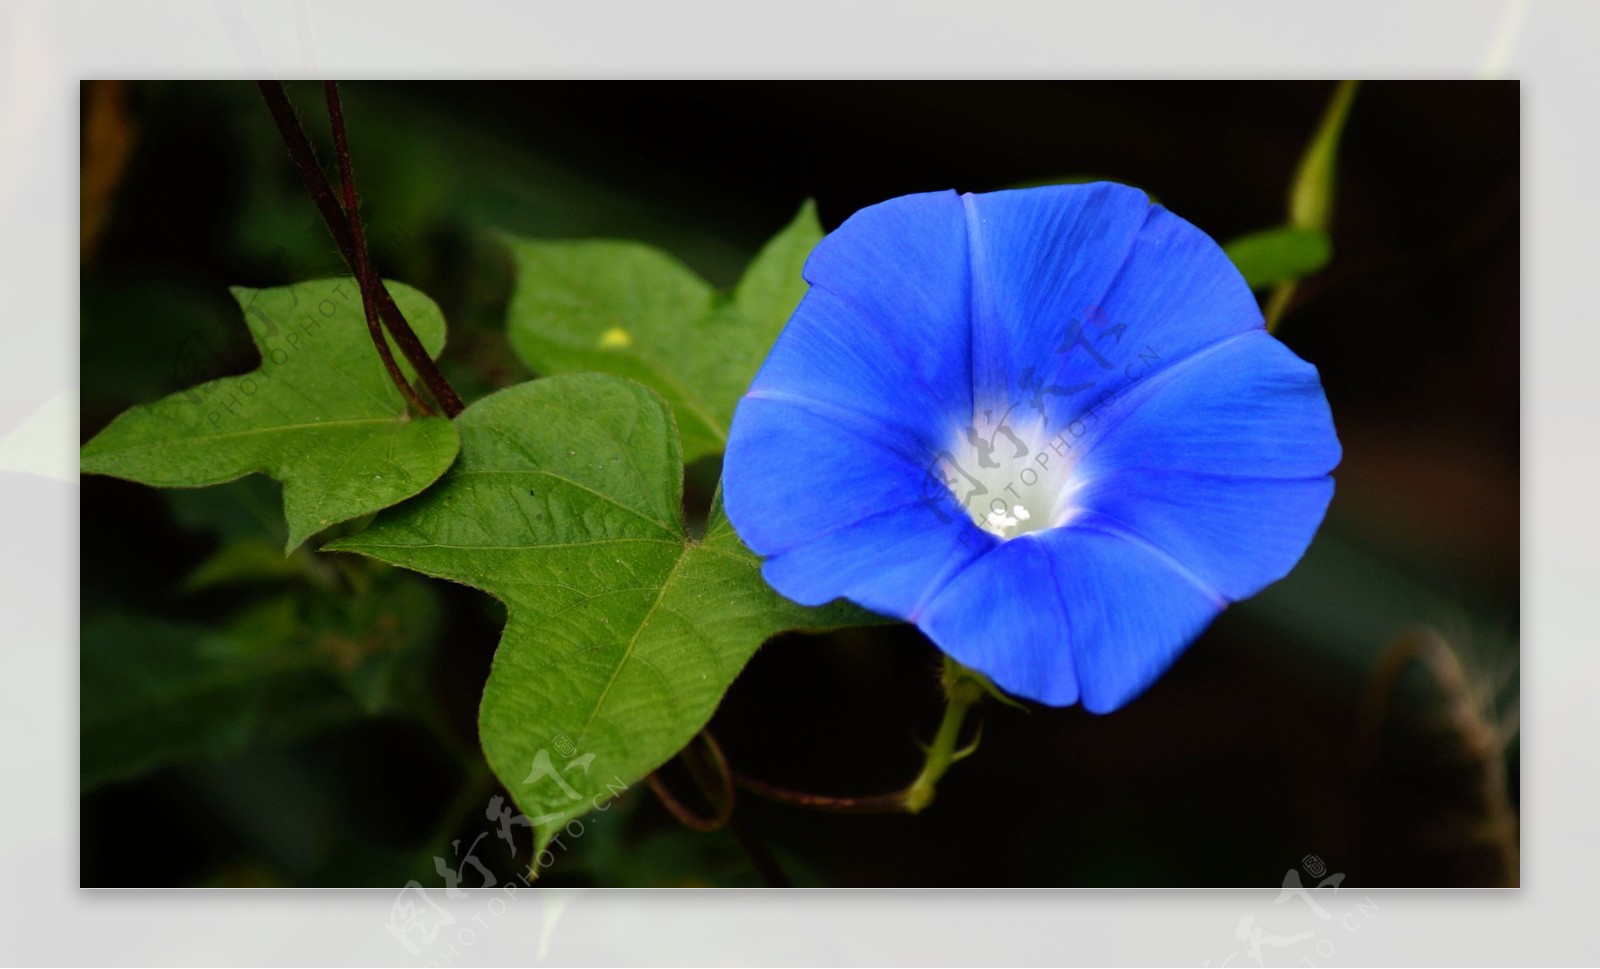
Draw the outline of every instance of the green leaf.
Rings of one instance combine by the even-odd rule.
[[[480,737],[488,762],[534,825],[542,846],[569,820],[587,813],[676,754],[710,718],[725,691],[763,640],[792,629],[818,630],[873,622],[877,618],[844,603],[812,610],[790,603],[765,585],[757,558],[740,543],[717,499],[704,537],[691,539],[681,515],[682,460],[671,413],[646,387],[607,375],[587,374],[548,378],[503,390],[469,407],[455,420],[462,437],[461,457],[441,481],[421,496],[380,514],[367,530],[327,545],[481,589],[506,603],[509,618],[479,709]]]
[[[1281,226],[1255,232],[1232,240],[1223,248],[1252,289],[1261,289],[1281,283],[1300,279],[1318,271],[1326,265],[1331,256],[1331,240],[1321,229]]]
[[[1343,130],[1359,82],[1346,80],[1339,83],[1312,139],[1301,158],[1289,195],[1289,222],[1293,226],[1328,229],[1335,194],[1337,154]]]
[[[655,390],[670,404],[681,432],[684,458],[688,462],[723,451],[735,407],[806,289],[800,268],[823,234],[813,204],[807,201],[794,220],[761,250],[731,294],[721,294],[673,256],[641,243],[600,240],[562,241],[508,239],[518,276],[508,313],[510,339],[517,354],[538,373],[604,372],[631,378]]]
[[[1288,225],[1295,228],[1329,231],[1336,187],[1337,154],[1343,131],[1358,85],[1356,81],[1346,80],[1339,83],[1300,161],[1288,194]],[[1298,279],[1287,279],[1277,283],[1262,309],[1269,333],[1276,330],[1296,291]]]
[[[106,474],[160,487],[193,487],[218,484],[261,471],[282,482],[289,551],[323,528],[387,507],[424,490],[451,464],[459,442],[448,419],[412,417],[371,343],[354,281],[330,279],[265,290],[235,289],[263,363],[249,374],[214,380],[124,412],[83,447],[80,458],[82,472]],[[436,356],[444,344],[444,320],[432,300],[407,286],[389,284],[395,299],[430,354]]]

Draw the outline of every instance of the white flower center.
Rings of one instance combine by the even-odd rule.
[[[969,426],[955,429],[946,449],[938,454],[935,472],[977,525],[1004,539],[1064,524],[1074,511],[1068,498],[1082,482],[1074,482],[1072,472],[1079,456],[1073,442],[1084,433],[1080,422],[1065,430],[1047,428],[1042,417],[1029,409],[1014,407],[980,409]]]

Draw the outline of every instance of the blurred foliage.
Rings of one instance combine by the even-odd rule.
[[[1357,88],[1357,82],[1348,80],[1339,82],[1314,134],[1302,155],[1288,192],[1288,228],[1326,233],[1330,228],[1336,196],[1339,146]],[[1267,328],[1274,331],[1294,296],[1298,276],[1291,275],[1278,281],[1265,309]]]
[[[239,609],[220,626],[177,623],[145,615],[109,613],[86,620],[82,634],[82,780],[85,789],[143,774],[175,762],[234,754],[252,744],[290,740],[365,716],[402,713],[427,700],[423,673],[440,626],[440,607],[429,585],[404,573],[373,567],[355,583],[336,579],[331,568],[300,552],[298,562],[270,546],[262,546],[291,567],[271,576],[258,569],[230,574],[216,564],[238,560],[237,544],[228,546],[196,573],[209,579],[191,586],[244,580],[265,588],[300,578],[302,589],[278,591]]]
[[[1252,289],[1257,290],[1306,277],[1323,268],[1331,257],[1331,241],[1322,230],[1294,227],[1277,227],[1242,236],[1230,241],[1225,247],[1226,252]]]

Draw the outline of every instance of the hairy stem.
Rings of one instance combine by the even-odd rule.
[[[332,189],[281,82],[259,80],[258,85],[296,168],[347,264],[359,279],[359,258],[349,222]],[[465,406],[416,336],[380,278],[375,293],[381,322],[447,417],[455,417]]]
[[[695,783],[716,813],[711,819],[700,818],[678,800],[654,772],[647,777],[647,783],[654,794],[674,817],[690,829],[705,833],[727,827],[768,887],[792,887],[792,882],[764,841],[747,821],[734,810],[736,793],[732,773],[719,745],[707,727],[695,739],[705,748],[703,752],[696,749],[693,740],[679,755]]]
[[[888,814],[906,812],[905,791],[865,796],[842,796],[822,795],[797,791],[764,782],[735,771],[731,774],[740,788],[758,796],[799,807],[835,813],[860,814]]]
[[[963,724],[968,710],[983,697],[985,691],[982,685],[972,678],[961,665],[946,655],[941,679],[947,698],[946,708],[934,740],[929,748],[923,769],[905,792],[905,810],[914,815],[932,803],[939,782],[952,764],[962,756],[957,746]]]
[[[649,788],[668,811],[681,823],[693,830],[704,833],[718,830],[727,825],[734,811],[735,795],[732,777],[720,747],[707,731],[702,731],[696,739],[705,751],[698,751],[694,741],[679,754],[695,783],[712,807],[714,813],[710,818],[701,817],[675,797],[655,771],[646,777]]]
[[[336,82],[326,81],[325,91],[342,189],[344,214],[349,230],[356,263],[354,267],[370,336],[394,384],[404,397],[424,415],[432,415],[432,411],[411,386],[397,364],[382,330],[376,290],[381,284],[373,268],[365,240],[360,214],[342,109]]]

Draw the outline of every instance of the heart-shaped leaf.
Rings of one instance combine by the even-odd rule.
[[[538,373],[604,372],[629,377],[657,391],[671,406],[680,428],[685,462],[723,451],[735,407],[807,288],[800,269],[823,234],[812,203],[807,202],[793,221],[763,248],[731,293],[720,293],[677,259],[655,248],[635,242],[601,240],[557,241],[510,239],[518,279],[508,313],[511,344],[520,357]]]

